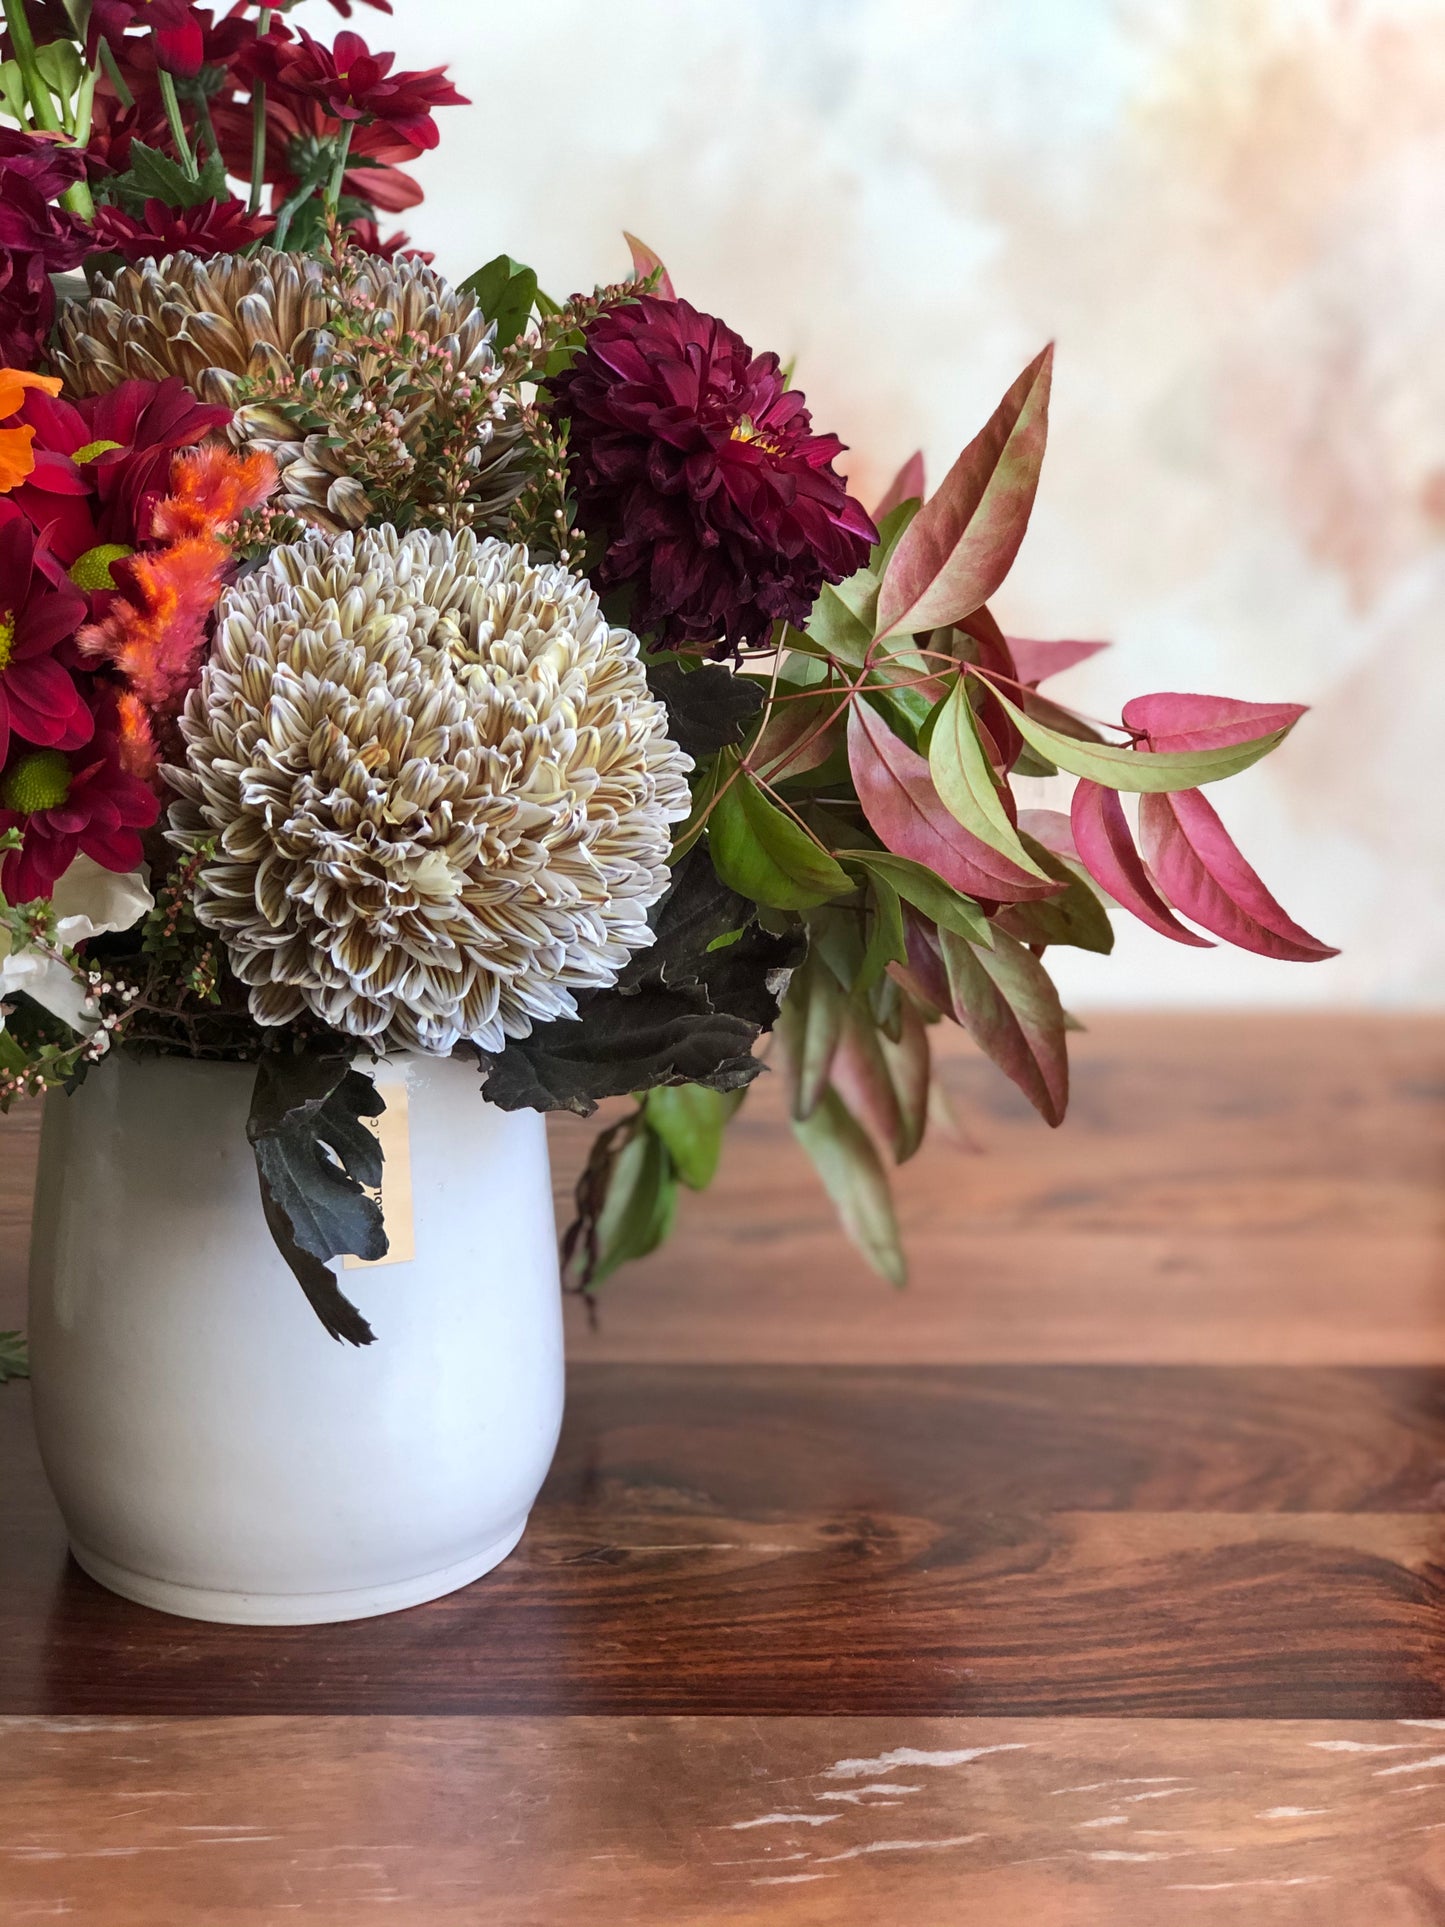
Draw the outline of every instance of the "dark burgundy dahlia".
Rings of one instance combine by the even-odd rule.
[[[866,563],[877,530],[832,465],[844,447],[835,436],[814,435],[803,395],[786,389],[776,354],[754,355],[733,329],[684,302],[645,297],[607,312],[587,328],[584,349],[552,386],[554,416],[570,420],[571,475],[583,528],[607,544],[595,577],[601,587],[633,586],[632,628],[673,648],[713,643],[722,651],[762,642],[776,618],[802,625],[823,583],[842,581]]]

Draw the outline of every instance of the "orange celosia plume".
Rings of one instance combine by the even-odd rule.
[[[81,630],[78,640],[84,654],[107,661],[119,672],[125,686],[118,707],[123,760],[132,773],[150,776],[157,765],[156,727],[174,716],[187,689],[194,683],[206,639],[206,628],[234,558],[225,537],[242,513],[263,503],[277,484],[277,469],[270,457],[260,452],[241,457],[221,444],[210,444],[177,457],[171,471],[171,494],[156,507],[152,531],[167,539],[167,546],[137,553],[112,566],[122,587],[103,618]]]
[[[33,451],[34,428],[28,424],[0,430],[0,493],[7,493],[25,481],[34,470],[35,462]],[[26,389],[37,388],[52,396],[58,395],[62,385],[60,379],[6,367],[0,369],[0,420],[12,415],[22,406]]]

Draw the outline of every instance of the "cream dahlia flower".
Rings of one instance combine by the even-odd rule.
[[[576,1015],[573,990],[610,985],[632,952],[652,941],[645,915],[668,885],[669,824],[688,814],[687,758],[666,734],[666,713],[649,692],[635,635],[609,626],[589,583],[559,566],[532,565],[524,548],[463,533],[378,528],[283,548],[222,598],[213,654],[182,718],[188,767],[167,772],[180,798],[170,809],[171,840],[184,850],[217,849],[197,875],[197,917],[221,936],[259,1024],[281,1025],[309,1011],[339,1032],[444,1054],[462,1039],[492,1051],[541,1020]]]

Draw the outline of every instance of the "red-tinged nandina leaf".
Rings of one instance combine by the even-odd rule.
[[[1018,680],[1036,687],[1040,682],[1082,662],[1110,647],[1109,641],[1058,640],[1044,641],[1009,636],[1008,643],[1014,659]]]
[[[1212,947],[1207,939],[1190,930],[1178,920],[1154,886],[1137,851],[1117,792],[1082,778],[1074,791],[1070,821],[1078,857],[1090,874],[1119,904],[1157,933],[1190,946]]]
[[[1140,839],[1145,859],[1161,891],[1178,910],[1226,941],[1244,949],[1281,960],[1316,961],[1339,955],[1291,920],[1235,846],[1209,801],[1196,791],[1146,795],[1140,802]]]
[[[984,1053],[1013,1081],[1051,1126],[1061,1124],[1069,1098],[1065,1016],[1055,987],[1040,962],[1021,943],[996,928],[993,948],[985,951],[946,931],[939,934],[939,945],[950,989],[952,1014]]]
[[[1144,733],[1152,750],[1165,752],[1215,749],[1256,742],[1265,737],[1281,738],[1305,712],[1305,706],[1293,704],[1257,704],[1224,697],[1179,693],[1157,693],[1131,699],[1123,711],[1123,721],[1130,730]]]
[[[878,634],[916,633],[960,622],[986,602],[1006,577],[1028,525],[1044,450],[1053,352],[1051,344],[1020,374],[981,433],[966,447],[934,496],[925,502],[893,553],[879,594]]]
[[[893,1146],[895,1162],[901,1164],[909,1160],[921,1147],[927,1128],[931,1087],[931,1050],[927,1024],[911,998],[906,996],[902,1000],[903,1015],[901,1035],[896,1043],[885,1034],[879,1038],[891,1081],[898,1100],[900,1127]]]
[[[970,659],[1011,686],[1021,681],[1009,642],[989,610],[983,606],[954,627],[965,642],[959,651],[961,659]],[[977,704],[977,713],[998,750],[1004,773],[1013,770],[1023,748],[1023,740],[990,685]]]
[[[1069,816],[1065,812],[1049,809],[1019,810],[1018,827],[1021,835],[1027,835],[1055,854],[1069,861],[1082,862],[1076,846]]]
[[[925,487],[924,457],[921,450],[914,452],[902,466],[873,512],[873,521],[880,526],[886,516],[905,501],[922,499]]]
[[[823,688],[804,694],[785,689],[783,699],[774,704],[748,753],[749,768],[763,781],[773,783],[797,777],[823,765],[842,745],[844,729],[843,707],[846,690]]]
[[[624,238],[628,245],[632,259],[635,277],[644,281],[657,272],[658,278],[650,291],[659,298],[670,302],[676,299],[675,289],[668,273],[659,256],[640,239],[624,231]]]
[[[1157,751],[1103,742],[1075,718],[1031,691],[1022,709],[999,691],[998,698],[1031,748],[1061,769],[1116,790],[1132,792],[1182,791],[1236,774],[1263,758],[1281,740],[1288,729],[1280,728],[1255,739],[1209,748]]]
[[[925,759],[894,736],[880,716],[861,699],[850,706],[848,725],[848,752],[855,788],[869,825],[887,849],[924,866],[965,896],[993,901],[1013,901],[1052,893],[1058,887],[1053,880],[1029,875],[959,824],[937,794]]]
[[[793,1123],[793,1131],[809,1156],[839,1214],[844,1229],[871,1265],[892,1283],[901,1287],[906,1281],[906,1266],[887,1178],[873,1143],[835,1091],[829,1091],[810,1119]]]
[[[939,1014],[948,1014],[952,1008],[952,1000],[939,949],[939,933],[937,927],[910,907],[903,908],[907,960],[890,966],[890,975],[920,1005]]]
[[[882,1039],[869,1010],[856,998],[847,1005],[840,1042],[833,1060],[831,1082],[851,1112],[871,1131],[876,1141],[896,1155],[896,1147],[903,1134],[903,1118],[882,1046]]]

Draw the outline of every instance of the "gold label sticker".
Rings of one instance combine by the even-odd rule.
[[[415,1258],[412,1180],[410,1158],[408,1090],[403,1080],[378,1084],[386,1106],[380,1116],[363,1120],[380,1140],[384,1160],[381,1186],[369,1192],[382,1211],[390,1248],[382,1258],[370,1262],[348,1254],[344,1259],[344,1269],[368,1269],[408,1262]]]

